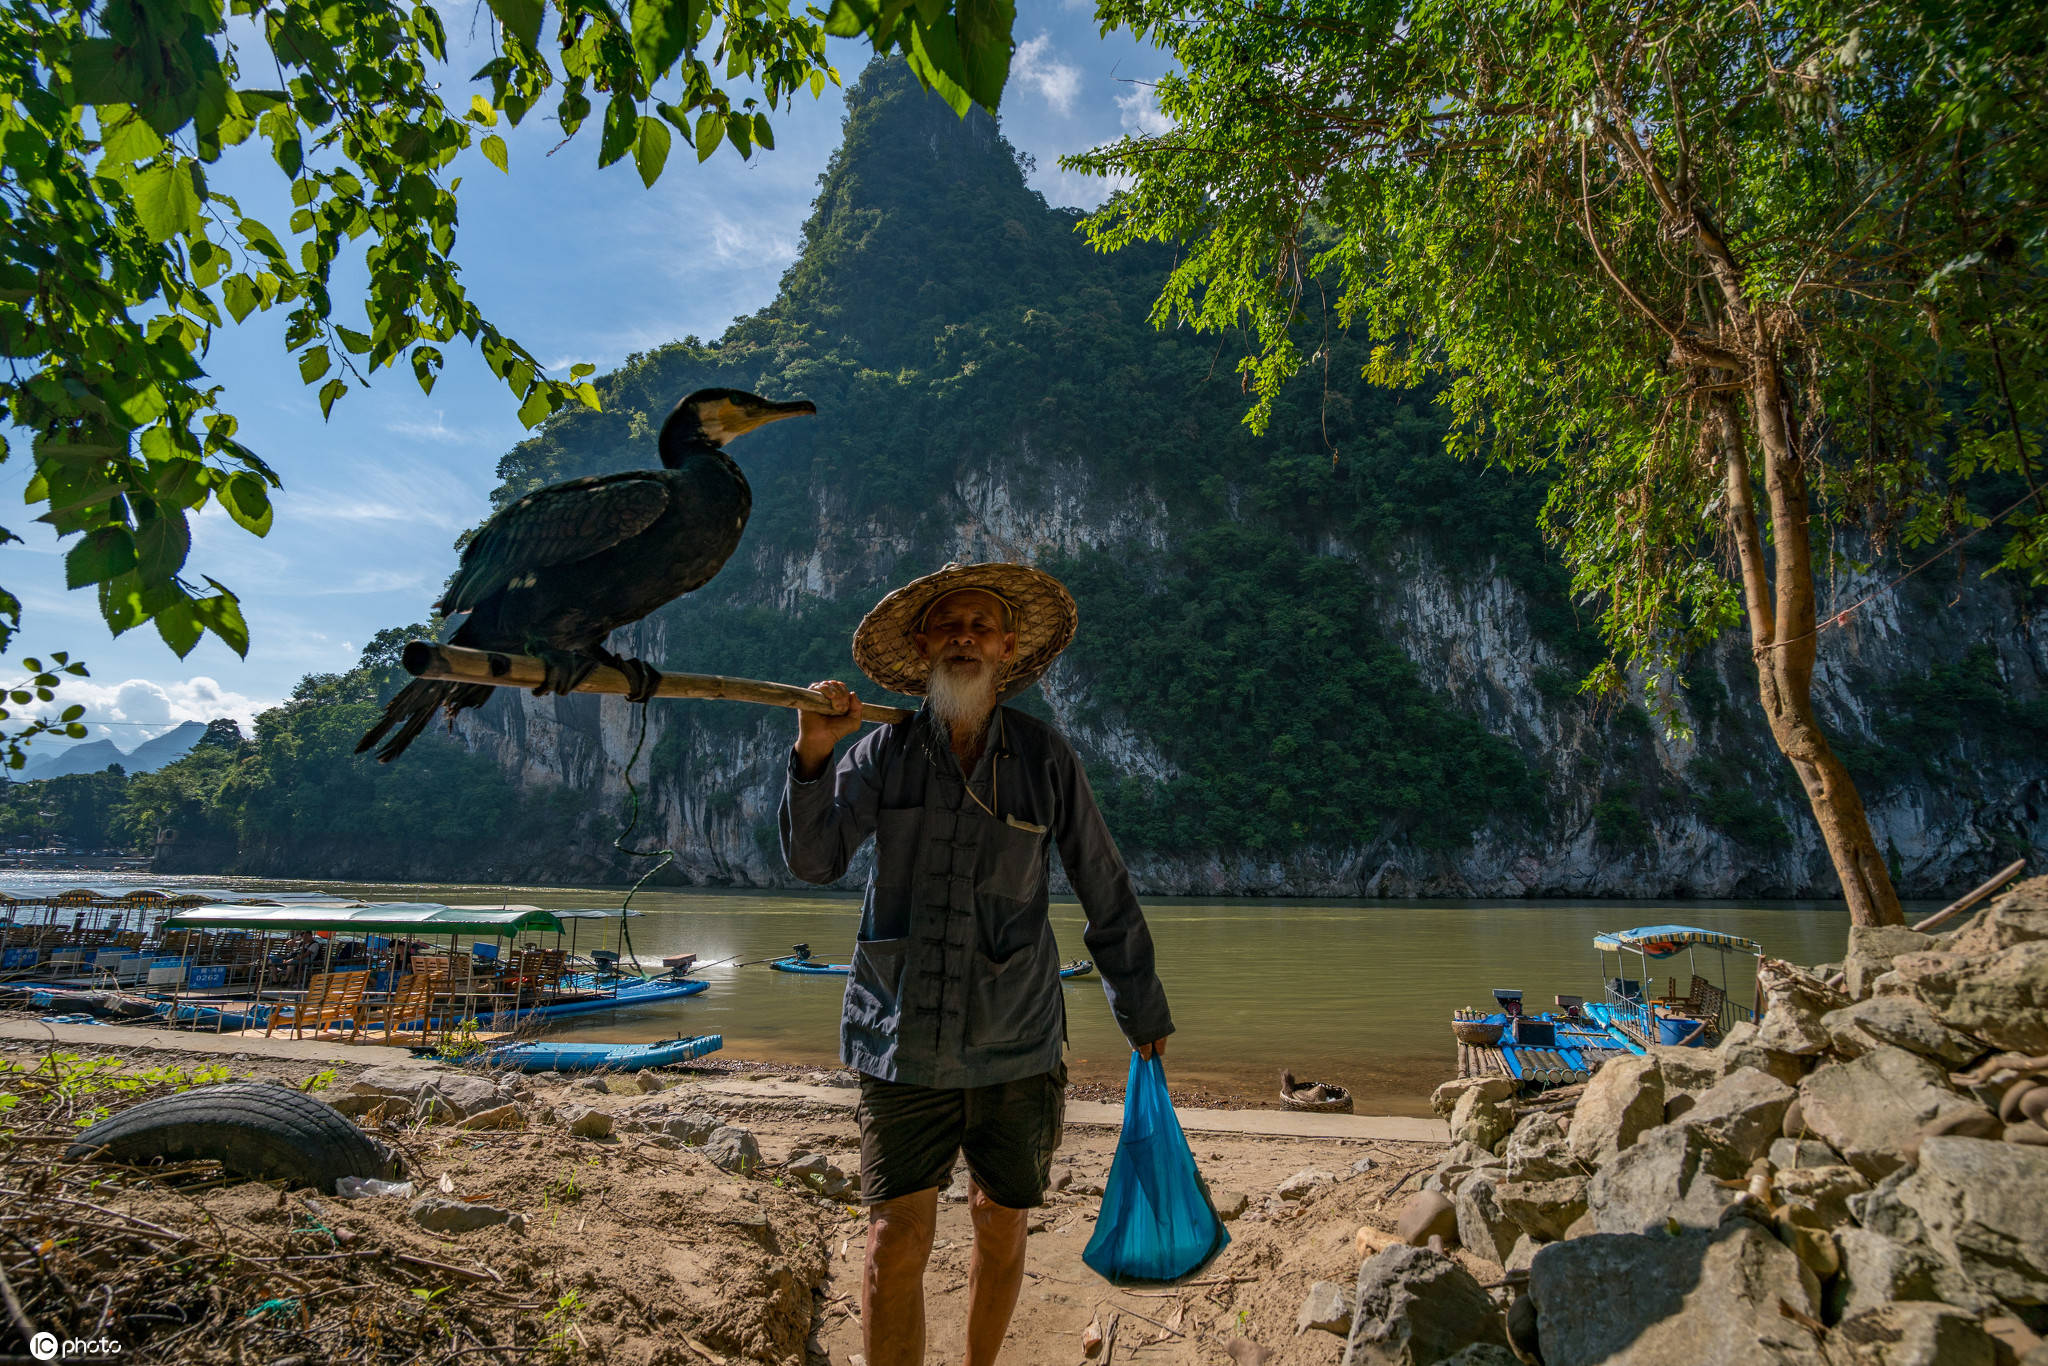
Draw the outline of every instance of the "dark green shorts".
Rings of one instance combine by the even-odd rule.
[[[972,1180],[996,1204],[1017,1210],[1042,1205],[1053,1154],[1062,1141],[1066,1069],[1062,1061],[1051,1072],[997,1085],[974,1088],[932,1088],[860,1077],[861,1199],[865,1206],[950,1184],[955,1154],[963,1151]]]

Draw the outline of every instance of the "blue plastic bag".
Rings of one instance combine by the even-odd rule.
[[[1159,1058],[1143,1060],[1133,1053],[1129,1072],[1123,1126],[1093,1236],[1082,1256],[1087,1265],[1109,1280],[1172,1280],[1188,1274],[1228,1243],[1229,1237],[1200,1181],[1194,1160],[1172,1107]]]

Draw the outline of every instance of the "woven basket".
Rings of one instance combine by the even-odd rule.
[[[996,595],[1012,605],[1017,617],[1017,652],[997,680],[999,697],[1012,697],[1034,683],[1073,639],[1079,615],[1070,593],[1053,577],[1032,567],[1005,561],[949,566],[892,592],[865,616],[854,634],[853,661],[869,678],[887,690],[909,696],[925,695],[930,665],[918,653],[912,637],[932,604],[947,593],[976,588]]]
[[[1490,1046],[1499,1042],[1505,1027],[1500,1024],[1477,1020],[1453,1019],[1452,1026],[1454,1037],[1460,1043],[1477,1046]]]

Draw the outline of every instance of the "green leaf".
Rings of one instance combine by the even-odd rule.
[[[324,345],[318,345],[310,348],[301,355],[299,365],[302,381],[309,384],[325,375],[331,366],[331,358],[328,347]]]
[[[698,20],[698,5],[691,0],[633,0],[630,17],[633,45],[646,85],[651,89],[691,44]]]
[[[138,570],[146,579],[168,579],[174,576],[187,560],[190,548],[190,534],[183,512],[173,510],[145,523],[135,532],[134,541]]]
[[[249,631],[236,597],[215,581],[207,579],[220,592],[193,602],[192,613],[199,624],[211,631],[239,656],[246,657],[249,645]]]
[[[518,412],[518,418],[522,425],[529,428],[536,426],[546,418],[553,410],[547,386],[543,384],[536,384],[528,390],[527,395]]]
[[[161,243],[180,235],[195,235],[203,232],[201,213],[202,199],[195,187],[192,163],[180,160],[146,167],[139,171],[131,185],[130,196],[140,222],[153,241]]]
[[[695,145],[700,163],[708,159],[715,151],[724,133],[725,120],[722,114],[716,109],[706,109],[699,117],[696,128]]]
[[[258,536],[266,536],[272,524],[273,514],[267,488],[258,476],[239,472],[217,490],[217,496],[223,507],[238,525]]]
[[[599,156],[599,167],[609,166],[619,160],[634,148],[637,130],[637,114],[633,101],[621,95],[614,95],[606,106]]]
[[[482,155],[502,172],[509,173],[507,148],[503,138],[496,134],[490,134],[483,138],[480,144]]]
[[[775,145],[770,124],[765,115],[757,113],[753,117],[753,140],[758,147],[770,151],[774,150]]]
[[[237,323],[244,320],[257,306],[260,300],[255,285],[246,274],[238,274],[228,277],[223,286],[223,298],[231,315]]]
[[[318,395],[324,419],[331,415],[331,410],[335,402],[347,392],[347,383],[337,377],[328,381],[320,390]]]
[[[73,91],[79,101],[87,105],[134,104],[142,92],[142,74],[139,64],[123,53],[121,44],[110,38],[89,38],[72,43],[69,56],[70,75]]]
[[[135,567],[137,559],[133,538],[126,527],[106,526],[87,534],[66,554],[66,587],[74,589],[109,580]]]
[[[586,362],[573,364],[569,372],[572,379],[580,379],[594,373],[596,368],[595,364]]]
[[[879,17],[878,11],[863,0],[834,0],[825,21],[825,30],[830,36],[846,38],[858,37],[868,32]]]
[[[153,615],[153,620],[162,638],[175,654],[183,659],[196,645],[204,632],[194,610],[195,605],[191,598],[180,590],[172,601],[158,608]]]
[[[660,176],[670,150],[671,136],[668,126],[661,120],[643,115],[639,121],[639,129],[634,151],[636,165],[645,186],[651,187]]]
[[[149,124],[130,109],[110,106],[101,111],[103,166],[131,165],[149,160],[161,153],[165,145],[163,140]]]
[[[530,49],[537,49],[545,10],[542,0],[489,0],[490,8],[507,30]]]

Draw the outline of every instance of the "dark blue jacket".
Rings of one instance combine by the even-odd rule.
[[[1048,917],[1048,850],[1054,843],[1089,924],[1084,935],[1120,1029],[1134,1045],[1166,1037],[1173,1029],[1147,926],[1125,868],[1072,747],[1052,727],[1009,708],[998,708],[975,772],[967,779],[928,709],[904,722],[878,726],[850,747],[827,778],[799,780],[793,753],[780,814],[781,848],[792,873],[815,884],[837,880],[872,833],[877,843],[842,1019],[842,1059],[873,1077],[936,1087],[988,1086],[1050,1071],[1060,1058],[1065,1026],[1057,948]]]

